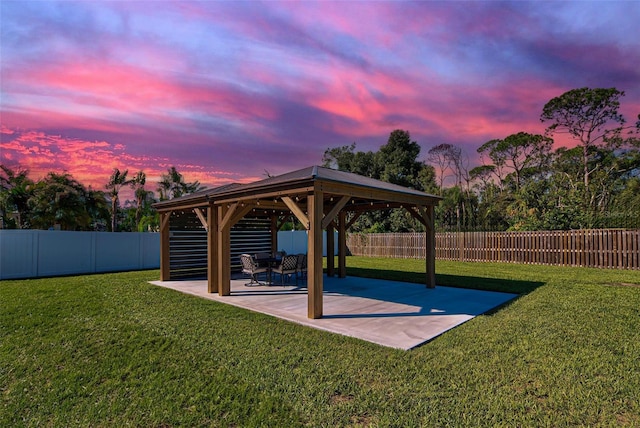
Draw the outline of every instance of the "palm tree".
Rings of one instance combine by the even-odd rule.
[[[108,184],[104,187],[108,190],[110,190],[111,201],[112,205],[111,216],[111,221],[112,231],[115,232],[117,227],[117,215],[119,203],[118,195],[120,190],[124,186],[130,185],[133,180],[127,180],[128,169],[121,173],[118,168],[114,168],[113,172],[110,178]]]
[[[99,190],[93,190],[90,186],[86,193],[85,200],[86,198],[86,209],[92,220],[91,230],[97,230],[97,231],[106,229],[110,219],[109,204],[104,192]]]
[[[29,205],[31,209],[31,221],[33,227],[45,229],[57,225],[63,230],[87,230],[91,229],[92,217],[88,211],[87,190],[68,173],[58,174],[50,172],[47,177],[34,185],[33,195],[29,200]]]
[[[206,188],[197,181],[190,183],[185,182],[183,176],[176,169],[173,165],[167,172],[167,174],[162,174],[157,190],[158,190],[161,201],[171,199],[205,189]]]
[[[143,171],[139,171],[136,175],[131,181],[131,186],[134,190],[134,194],[136,199],[136,215],[135,213],[136,228],[138,228],[142,217],[142,212],[144,203],[148,197],[151,192],[147,191],[144,187],[146,183],[146,175]]]
[[[29,228],[29,210],[28,199],[32,196],[34,182],[28,178],[28,170],[22,170],[15,171],[4,165],[0,165],[0,209],[3,221],[11,211],[17,212],[16,228]]]

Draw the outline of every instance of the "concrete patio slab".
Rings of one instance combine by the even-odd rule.
[[[425,343],[450,329],[515,298],[515,294],[493,292],[438,286],[434,289],[427,289],[425,285],[355,277],[339,278],[324,277],[323,319],[307,319],[307,291],[303,284],[299,287],[293,285],[245,286],[246,279],[231,281],[231,296],[222,296],[207,293],[207,281],[153,281],[152,284],[266,314],[300,324],[327,331],[357,338],[384,346],[407,350]]]

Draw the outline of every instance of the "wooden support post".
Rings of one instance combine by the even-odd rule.
[[[217,245],[218,249],[217,266],[218,290],[219,296],[226,296],[230,295],[230,227],[226,226],[223,226],[223,221],[229,212],[225,206],[218,206],[218,228]]]
[[[338,274],[339,278],[346,278],[346,255],[347,251],[346,242],[346,212],[342,211],[339,213],[338,234]]]
[[[211,205],[207,209],[207,255],[208,259],[207,268],[208,293],[214,293],[218,292],[217,262],[218,258],[218,213],[217,208]]]
[[[160,281],[170,281],[170,225],[169,225],[172,212],[164,212],[166,213],[161,213],[160,218],[161,225],[160,230],[161,250],[160,257]]]
[[[330,222],[327,226],[326,231],[326,244],[327,266],[327,276],[332,278],[335,274],[335,262],[334,260],[335,256],[334,247],[335,249],[334,234],[334,223]]]
[[[427,288],[436,288],[435,269],[435,223],[434,206],[430,205],[426,207],[425,215],[426,231],[425,243],[426,249],[425,253],[426,261],[426,284]]]
[[[323,314],[323,281],[322,248],[323,240],[321,224],[323,217],[323,192],[315,190],[313,194],[309,195],[307,205],[309,222],[308,245],[308,318],[315,319],[321,318]]]

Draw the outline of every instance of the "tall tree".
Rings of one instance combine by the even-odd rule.
[[[376,154],[376,162],[379,166],[381,172],[380,179],[395,184],[412,188],[420,188],[418,177],[419,173],[425,164],[417,160],[421,149],[418,143],[412,140],[409,131],[397,129],[391,132],[386,144],[382,146]]]
[[[34,183],[28,176],[28,170],[20,169],[16,171],[4,165],[0,165],[0,207],[3,223],[7,224],[9,220],[9,213],[16,212],[17,216],[15,227],[20,228],[29,228],[29,210],[28,199],[32,196]]]
[[[436,192],[435,173],[433,167],[417,160],[420,152],[420,146],[412,140],[408,131],[396,130],[390,133],[387,143],[375,152],[370,151],[366,152],[356,151],[356,144],[326,149],[323,156],[323,165],[329,167],[409,187],[428,192]],[[402,210],[389,212],[377,212],[367,213],[359,217],[352,229],[358,231],[376,232],[395,231],[420,230],[421,226],[407,213]]]
[[[428,151],[427,161],[437,168],[436,174],[439,172],[438,182],[439,188],[439,194],[442,195],[444,187],[444,183],[448,176],[448,172],[452,170],[452,160],[455,149],[453,145],[445,143],[431,147]]]
[[[133,180],[127,178],[128,170],[121,172],[118,168],[114,168],[112,175],[111,174],[108,184],[104,187],[110,191],[111,202],[112,206],[111,213],[112,220],[111,221],[111,228],[113,232],[117,232],[117,219],[119,204],[119,193],[122,187],[126,186],[131,184]]]
[[[91,230],[92,218],[87,209],[88,202],[87,197],[88,191],[68,173],[59,174],[50,172],[44,179],[35,184],[33,195],[29,200],[29,204],[32,214],[32,224],[34,228],[48,229],[57,225],[63,230]]]
[[[352,143],[351,145],[332,148],[327,148],[323,155],[323,166],[357,174],[368,177],[378,179],[380,178],[380,173],[379,166],[376,162],[376,153],[370,151],[366,152],[356,151],[356,143]]]
[[[512,170],[515,191],[519,192],[524,175],[533,175],[544,170],[543,168],[548,165],[553,144],[553,139],[540,135],[535,135],[524,132],[519,133],[510,135],[503,139],[495,139],[487,142],[477,149],[478,153],[482,154],[486,153],[493,162],[495,170],[501,170],[506,167]]]
[[[550,123],[547,129],[548,134],[567,133],[579,141],[582,148],[582,171],[584,187],[588,193],[591,173],[599,166],[591,161],[594,149],[609,142],[618,140],[625,123],[624,117],[619,113],[620,97],[624,96],[624,92],[613,88],[597,88],[593,89],[585,87],[571,90],[551,100],[544,106],[540,121]]]

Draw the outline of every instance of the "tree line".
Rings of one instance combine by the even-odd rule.
[[[358,152],[355,144],[325,149],[323,165],[440,195],[443,199],[436,209],[436,224],[439,230],[560,230],[611,227],[640,228],[640,114],[636,123],[629,126],[620,111],[620,99],[625,93],[614,88],[579,88],[567,92],[545,103],[539,119],[547,125],[544,135],[521,132],[485,142],[476,149],[484,164],[469,169],[469,159],[460,146],[446,143],[435,145],[428,149],[425,159],[419,161],[420,145],[411,139],[409,131],[393,130],[387,142],[376,152]],[[422,226],[401,210],[361,216],[354,226],[354,230],[368,232],[401,232],[422,230]],[[554,150],[554,136],[567,134],[576,144],[574,148],[560,147]]]
[[[524,131],[482,143],[477,150],[483,161],[482,165],[470,169],[468,156],[461,147],[448,143],[438,144],[429,148],[424,159],[420,159],[421,146],[404,130],[394,130],[378,151],[359,152],[354,144],[325,149],[322,159],[324,166],[350,172],[438,195],[444,198],[436,209],[436,224],[439,230],[560,230],[607,227],[640,228],[640,119],[630,126],[619,110],[624,92],[613,88],[579,88],[567,92],[546,103],[539,119],[548,126],[543,136]],[[152,207],[153,203],[205,189],[199,182],[187,182],[174,166],[163,173],[157,187],[158,197],[146,188],[146,175],[142,170],[131,176],[128,170],[114,169],[103,191],[84,186],[67,173],[51,173],[37,182],[29,179],[29,171],[0,165],[0,219],[2,228],[23,228],[75,230],[143,231],[158,230],[158,214]],[[389,210],[361,216],[352,227],[355,232],[403,232],[424,230],[405,210]],[[566,134],[577,143],[574,148],[560,147],[554,150],[554,136]],[[128,186],[134,191],[134,198],[120,206],[120,191]]]
[[[130,177],[128,170],[114,169],[105,187],[106,191],[93,189],[85,186],[68,173],[49,172],[42,180],[34,181],[29,176],[29,171],[25,169],[12,169],[5,165],[0,165],[0,221],[3,229],[53,229],[83,231],[157,231],[159,226],[159,215],[151,205],[156,202],[177,197],[204,189],[198,181],[186,182],[183,175],[172,166],[166,174],[162,174],[157,189],[159,199],[156,199],[154,192],[146,188],[146,174],[143,170]],[[127,187],[133,189],[134,199],[120,204],[120,192]]]

